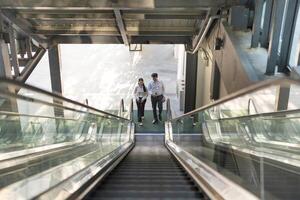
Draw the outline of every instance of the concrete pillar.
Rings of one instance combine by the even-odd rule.
[[[254,48],[258,47],[259,43],[261,28],[261,22],[262,18],[263,8],[264,1],[262,0],[256,0],[255,3],[255,12],[253,25],[252,32],[251,47]]]
[[[280,86],[277,91],[276,101],[275,106],[276,106],[275,110],[277,111],[286,110],[288,109],[289,96],[290,92],[290,86]]]
[[[58,45],[56,45],[54,46],[49,48],[48,51],[49,60],[50,74],[51,84],[52,92],[62,95],[63,93],[62,83],[61,72],[61,64],[60,53],[60,49]],[[63,117],[64,115],[64,110],[61,108],[58,107],[54,108],[54,116],[57,117]],[[63,104],[63,102],[57,99],[54,99],[54,103],[57,104]],[[59,120],[58,120],[56,120],[56,124],[57,128],[57,130],[60,122]]]
[[[285,1],[281,0],[274,0],[272,19],[271,36],[268,53],[268,57],[266,73],[268,75],[274,75],[277,64],[279,57],[278,53],[281,34],[281,32],[282,24],[284,16]]]
[[[60,49],[58,45],[56,45],[48,49],[49,63],[50,71],[50,75],[52,91],[56,93],[61,94],[63,93],[62,83],[61,72],[61,64],[60,53]]]
[[[266,0],[265,3],[264,9],[263,24],[261,38],[261,47],[268,48],[269,42],[270,30],[271,22],[270,24],[271,19],[273,3],[273,0]]]
[[[295,33],[295,30],[297,22],[297,16],[299,11],[300,1],[296,1],[290,0],[291,1],[287,1],[287,6],[286,10],[287,10],[286,14],[284,27],[283,32],[280,54],[278,67],[278,71],[281,72],[287,72],[288,70],[287,65],[288,67],[289,61],[289,57],[293,44],[293,37]]]
[[[197,67],[198,53],[192,54],[186,53],[186,64],[185,83],[185,103],[184,112],[186,113],[195,109],[196,103],[196,95],[197,75]]]

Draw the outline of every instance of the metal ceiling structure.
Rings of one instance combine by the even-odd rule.
[[[0,0],[0,47],[0,62],[4,66],[0,76],[10,77],[25,82],[40,60],[48,49],[49,59],[51,56],[50,69],[55,73],[60,71],[60,64],[58,44],[123,44],[127,45],[144,44],[185,44],[189,51],[194,53],[212,21],[222,14],[221,10],[227,10],[232,6],[241,4],[239,0],[62,0]]]
[[[123,43],[127,45],[135,43],[180,43],[191,44],[191,42],[200,31],[204,20],[208,18],[210,14],[221,8],[225,8],[240,3],[236,0],[82,0],[78,1],[74,0],[66,0],[62,1],[56,0],[20,0],[16,1],[8,0],[0,0],[1,15],[7,23],[12,23],[15,29],[28,35],[37,41],[45,47],[60,43]]]

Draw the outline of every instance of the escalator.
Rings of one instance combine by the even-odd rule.
[[[188,174],[184,171],[170,153],[164,146],[164,140],[163,136],[144,136],[140,135],[136,137],[136,143],[134,148],[108,176],[90,193],[86,199],[161,199],[204,199],[204,195],[202,191],[200,191]]]
[[[172,118],[169,99],[167,103],[167,112],[163,114],[166,122],[161,122],[153,128],[150,115],[144,121],[145,126],[136,128],[133,119],[133,101],[125,108],[123,100],[117,115],[96,109],[48,92],[10,80],[0,80],[0,154],[0,199],[234,199],[252,200],[257,199],[295,199],[299,198],[300,176],[300,164],[299,109],[251,114],[247,101],[256,97],[264,100],[266,93],[268,102],[278,86],[300,87],[298,82],[282,80],[273,80],[260,84],[178,117]],[[13,105],[19,109],[12,109],[6,105]]]

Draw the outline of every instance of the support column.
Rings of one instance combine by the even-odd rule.
[[[186,64],[185,83],[185,101],[184,112],[186,113],[195,109],[196,103],[196,95],[197,75],[197,63],[198,53],[192,54],[186,53]]]
[[[282,72],[286,72],[287,71],[287,67],[289,63],[288,59],[289,57],[290,52],[292,48],[293,42],[292,44],[294,33],[293,29],[294,30],[296,23],[298,12],[297,12],[299,8],[299,3],[300,1],[294,0],[289,0],[287,5],[287,9],[284,27],[283,32],[282,43],[280,53],[278,68],[278,71]]]
[[[48,51],[49,60],[50,74],[51,84],[52,92],[62,95],[63,91],[62,87],[61,70],[61,64],[60,53],[60,49],[58,45],[56,45],[54,46],[49,48]],[[57,117],[63,117],[64,115],[64,111],[62,108],[56,107],[54,109],[54,116]],[[54,103],[57,104],[62,104],[64,103],[56,99],[54,99]],[[58,131],[59,126],[60,122],[59,120],[56,120],[56,124],[57,130]]]
[[[0,77],[11,78],[12,78],[11,69],[10,59],[9,57],[8,46],[3,39],[0,39]]]
[[[14,71],[14,76],[17,77],[20,75],[19,67],[19,63],[17,54],[17,50],[16,41],[15,32],[11,24],[9,27],[9,28],[10,48],[12,60],[12,64]]]
[[[277,64],[279,56],[278,54],[280,38],[281,34],[281,29],[284,16],[285,1],[281,0],[274,0],[273,10],[272,19],[271,36],[268,53],[268,59],[267,64],[266,75],[274,75],[275,71],[275,68]]]
[[[261,25],[262,16],[264,0],[256,0],[255,3],[255,12],[253,26],[252,31],[251,48],[257,48],[259,44],[260,39]]]
[[[27,56],[30,60],[32,57],[32,51],[31,38],[27,38],[25,42],[27,43],[25,43],[26,45],[26,50]]]
[[[273,0],[265,0],[265,4],[263,20],[263,25],[261,37],[261,47],[268,48],[270,35],[271,17],[272,14]]]
[[[280,86],[277,90],[276,102],[275,104],[276,108],[275,109],[276,111],[287,110],[288,108],[289,97],[290,91],[290,86]]]
[[[51,83],[52,91],[56,93],[61,94],[63,93],[62,87],[61,70],[61,64],[60,53],[60,49],[58,45],[56,45],[54,46],[49,48],[48,51],[49,60],[50,74]]]

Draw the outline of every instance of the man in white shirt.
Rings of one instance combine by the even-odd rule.
[[[158,75],[157,73],[153,73],[151,76],[153,80],[149,83],[148,88],[148,90],[151,95],[151,100],[153,112],[153,115],[154,119],[152,123],[154,124],[158,122],[158,118],[159,118],[160,122],[162,120],[162,116],[161,116],[163,108],[164,96],[165,89],[162,81],[158,80]],[[158,105],[159,115],[158,117],[157,117],[157,107]]]

